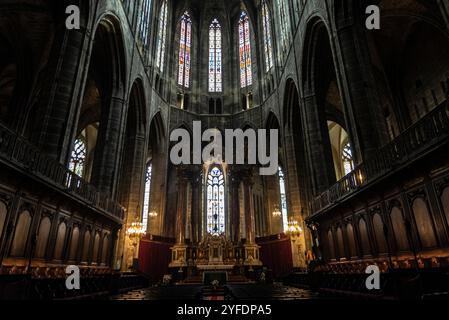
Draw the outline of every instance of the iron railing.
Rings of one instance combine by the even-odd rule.
[[[49,183],[60,190],[66,192],[85,203],[110,215],[121,220],[124,220],[124,208],[119,204],[111,199],[106,195],[96,190],[96,188],[55,160],[44,154],[24,138],[6,127],[0,123],[0,158],[1,158]]]
[[[314,198],[311,203],[312,215],[315,215],[332,206],[378,179],[386,175],[395,169],[414,160],[421,154],[435,146],[442,141],[449,138],[449,103],[444,102],[402,133],[390,143],[379,149],[375,156],[364,163],[359,165],[350,173],[333,185],[327,190]]]

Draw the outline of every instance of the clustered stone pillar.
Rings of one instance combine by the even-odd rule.
[[[201,199],[202,181],[201,168],[196,166],[192,171],[190,176],[190,180],[192,188],[192,205],[191,203],[192,208],[191,213],[192,211],[191,232],[191,240],[193,243],[197,243],[201,242],[202,238],[202,226],[201,211],[202,213],[201,206]]]
[[[235,245],[241,241],[240,237],[240,204],[239,189],[241,181],[238,172],[232,169],[230,177],[231,185],[230,184],[231,190],[230,189],[231,197],[231,238]]]
[[[343,60],[340,64],[344,71],[345,79],[342,83],[344,88],[346,110],[345,114],[349,132],[353,145],[356,157],[358,161],[365,161],[374,155],[378,152],[378,148],[388,142],[388,137],[385,117],[381,105],[378,100],[373,73],[369,59],[369,51],[367,41],[361,26],[352,22],[348,22],[344,21],[342,26],[337,31],[338,36],[337,40],[341,49]]]
[[[336,181],[336,177],[330,145],[330,141],[326,119],[323,108],[319,108],[317,105],[317,98],[314,92],[310,92],[305,93],[304,102],[306,112],[307,132],[306,134],[309,158],[310,170],[312,173],[314,194],[319,193],[325,190]]]
[[[254,210],[252,190],[254,183],[251,173],[249,173],[244,179],[244,200],[245,214],[246,236],[246,244],[255,244],[255,235]]]
[[[176,238],[177,244],[185,244],[185,235],[186,213],[186,202],[187,182],[188,182],[185,169],[178,168],[178,191],[177,204],[176,227]]]
[[[449,3],[445,0],[438,0],[439,5],[442,13],[442,15],[445,21],[448,28],[449,30]]]
[[[251,267],[254,266],[258,266],[263,265],[259,259],[259,247],[256,243],[255,238],[255,215],[253,197],[253,192],[252,188],[254,183],[253,178],[253,174],[251,169],[246,169],[244,173],[243,181],[244,191],[244,199],[246,232],[245,255],[245,259],[244,264]]]
[[[127,257],[134,252],[135,257],[137,258],[139,253],[139,247],[138,242],[134,243],[126,233],[126,230],[137,220],[142,221],[142,215],[147,213],[143,213],[140,205],[141,181],[140,173],[144,170],[143,152],[144,148],[136,148],[132,150],[129,146],[145,146],[145,138],[142,134],[138,134],[128,142],[126,151],[127,155],[125,156],[124,163],[131,158],[136,160],[132,169],[128,169],[129,171],[123,177],[121,182],[122,190],[120,194],[119,201],[126,209],[126,218],[120,236],[120,243],[125,243],[125,245],[120,248],[122,254]],[[122,267],[126,268],[127,264]],[[127,258],[124,261],[130,260]]]
[[[188,179],[189,177],[186,168],[181,166],[177,168],[177,175],[178,181],[177,185],[178,189],[176,223],[176,244],[171,248],[172,252],[172,261],[169,266],[182,268],[183,267],[187,267],[187,246],[185,242],[186,206],[186,196]]]
[[[115,180],[117,175],[121,129],[121,125],[123,113],[125,102],[121,97],[113,97],[110,102],[110,106],[101,121],[100,130],[96,149],[92,174],[92,182],[98,189],[98,190],[108,194],[113,194],[115,190]]]
[[[75,93],[82,91],[81,86],[83,83],[84,71],[82,67],[86,58],[86,44],[90,39],[85,26],[83,26],[78,30],[67,30],[63,20],[57,27],[55,38],[55,42],[52,49],[50,63],[46,69],[44,78],[42,79],[43,85],[41,89],[43,96],[39,97],[37,108],[36,117],[33,127],[33,134],[30,138],[38,146],[49,155],[62,162],[66,161],[65,157],[70,152],[71,144],[72,134],[76,129],[69,126],[70,123],[77,123],[76,118],[76,110],[79,103],[80,95]]]

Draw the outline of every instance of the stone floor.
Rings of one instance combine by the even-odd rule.
[[[283,285],[282,284],[266,285],[251,284],[247,285],[240,284],[236,285],[229,286],[235,299],[240,300],[250,299],[251,300],[262,300],[266,299],[273,300],[293,300],[316,299],[318,298],[318,294],[311,291]]]
[[[217,300],[223,299],[230,300],[297,300],[318,299],[318,294],[311,292],[312,291],[276,284],[269,285],[249,284],[239,284],[237,285],[228,285],[225,296],[217,297]],[[197,300],[208,299],[203,296],[204,287],[199,285],[178,285],[180,286],[160,287],[152,287],[145,289],[131,291],[127,293],[111,297],[112,300]]]

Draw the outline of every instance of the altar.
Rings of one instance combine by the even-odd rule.
[[[231,241],[227,241],[226,237],[222,234],[223,235],[214,235],[208,234],[200,243],[198,247],[198,255],[196,261],[196,265],[204,267],[207,266],[220,266],[224,267],[227,266],[232,268],[236,264],[236,259],[235,246]]]
[[[200,271],[232,271],[234,267],[234,265],[197,265],[196,268]]]
[[[210,272],[212,271],[208,271],[203,273],[202,278],[202,283],[205,285],[209,285],[213,283],[216,281],[218,286],[219,285],[225,285],[228,283],[229,275],[227,272],[220,271],[216,271]]]
[[[256,242],[256,235],[254,222],[255,218],[252,195],[252,168],[246,167],[235,167],[231,169],[224,163],[217,163],[213,162],[202,168],[181,166],[177,168],[178,182],[178,198],[176,202],[183,205],[177,207],[176,216],[176,244],[171,247],[172,257],[169,267],[172,273],[176,273],[176,277],[180,280],[193,277],[197,278],[207,271],[227,272],[231,275],[243,275],[249,273],[253,273],[254,269],[262,267],[259,254],[260,247]],[[243,199],[245,210],[240,215],[239,197],[237,193],[241,185],[243,189]],[[192,188],[189,208],[186,207],[188,193],[186,188],[189,182]],[[230,203],[226,198],[231,194],[236,195]],[[244,231],[241,227],[242,216],[245,223]],[[204,193],[204,198],[200,196],[202,189]],[[204,177],[200,174],[204,169]],[[227,181],[231,182],[227,188]],[[230,208],[226,207],[229,202]]]
[[[171,248],[172,252],[172,260],[169,267],[173,269],[177,268],[179,272],[189,271],[185,274],[195,274],[201,277],[207,273],[216,272],[229,274],[244,272],[245,267],[253,267],[262,266],[258,253],[258,246],[254,245],[248,246],[240,244],[235,244],[227,239],[224,234],[216,235],[209,234],[198,244],[193,244],[189,245],[185,244],[180,245],[176,245]]]

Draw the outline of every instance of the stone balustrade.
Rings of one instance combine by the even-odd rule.
[[[376,156],[367,161],[356,166],[354,170],[325,191],[314,198],[310,203],[312,215],[317,215],[328,209],[366,187],[385,177],[396,170],[418,159],[424,154],[449,138],[449,103],[445,102],[437,107],[416,123],[410,127],[388,144],[379,150]]]
[[[15,168],[23,171],[58,189],[62,192],[66,193],[87,205],[91,206],[107,215],[116,219],[123,220],[124,216],[124,208],[106,195],[96,190],[96,188],[55,160],[44,154],[25,139],[0,123],[0,160]]]

